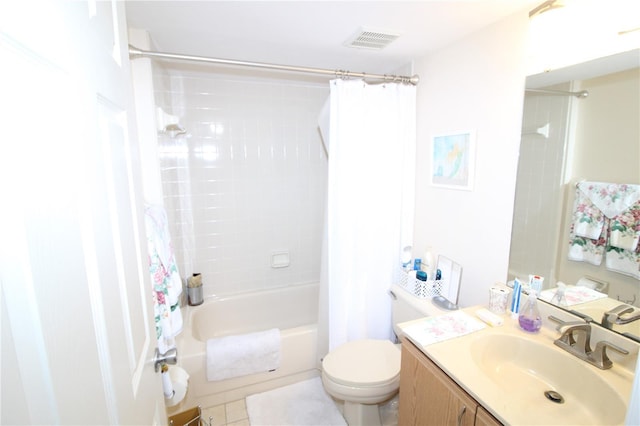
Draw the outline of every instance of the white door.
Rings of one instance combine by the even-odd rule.
[[[0,3],[0,259],[2,355],[0,424],[167,424],[160,378],[150,361],[155,347],[143,216],[139,156],[137,147],[123,1],[33,1],[9,0]]]

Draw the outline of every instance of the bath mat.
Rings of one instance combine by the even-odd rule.
[[[251,426],[318,426],[323,425],[330,426],[347,425],[332,399],[324,390],[320,377],[311,379],[262,393],[251,395],[246,398],[246,404]]]

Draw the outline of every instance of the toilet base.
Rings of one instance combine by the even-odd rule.
[[[344,401],[344,409],[343,414],[346,421],[349,426],[381,426],[382,422],[380,417],[378,404],[364,404],[346,401]]]

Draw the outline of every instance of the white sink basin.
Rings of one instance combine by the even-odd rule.
[[[626,404],[622,396],[608,383],[602,377],[602,373],[596,368],[557,347],[543,344],[525,337],[511,334],[489,334],[480,339],[474,339],[470,346],[471,357],[478,368],[478,372],[484,375],[504,392],[505,398],[515,400],[523,410],[530,410],[531,424],[575,424],[586,425],[619,424],[624,422],[626,411]],[[561,403],[553,402],[558,397],[555,393],[550,400],[545,394],[548,390],[555,392],[565,400]]]

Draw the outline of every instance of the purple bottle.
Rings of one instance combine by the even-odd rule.
[[[528,332],[534,333],[539,331],[541,327],[542,323],[541,317],[537,306],[537,302],[536,293],[532,290],[524,306],[520,311],[518,319],[519,324],[522,329]]]

